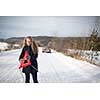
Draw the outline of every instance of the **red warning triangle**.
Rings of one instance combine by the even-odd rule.
[[[29,55],[27,50],[26,52],[25,50],[25,54],[20,64],[19,69],[22,68],[26,67],[30,65],[31,65],[31,63],[30,59],[27,59],[27,62],[26,59]],[[26,62],[25,63],[25,61],[26,61]]]

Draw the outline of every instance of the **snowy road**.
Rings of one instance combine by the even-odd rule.
[[[96,82],[100,82],[100,69],[99,67],[88,63],[84,61],[80,61],[67,56],[65,56],[62,54],[54,51],[51,53],[43,53],[41,52],[41,48],[39,48],[38,64],[39,70],[38,75],[38,79],[40,83],[85,83]],[[8,51],[0,53],[0,82],[3,83],[23,83],[24,74],[22,74],[18,68],[19,62],[18,63],[18,58],[20,54],[21,50],[11,50],[13,51]],[[32,83],[32,79],[31,77],[31,81]]]

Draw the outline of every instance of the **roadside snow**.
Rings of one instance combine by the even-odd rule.
[[[8,45],[9,47],[8,43],[2,42],[0,42],[0,50],[3,50],[8,49]]]
[[[71,49],[67,49],[67,54],[70,54],[74,55],[79,53],[81,57],[87,59],[89,61],[91,61],[91,55],[93,51],[93,59],[92,60],[95,64],[100,65],[100,51],[95,51],[83,50],[79,50]]]

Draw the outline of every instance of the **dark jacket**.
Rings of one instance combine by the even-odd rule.
[[[32,52],[32,49],[31,46],[24,46],[24,48],[22,50],[21,54],[20,53],[19,62],[24,57],[25,51],[28,51],[30,57],[30,59],[32,66],[31,65],[26,67],[24,67],[22,71],[23,73],[34,73],[34,72],[38,72],[38,63],[37,62],[38,53],[37,54],[35,54]],[[33,67],[35,67],[34,69]],[[33,66],[33,67],[32,67]]]

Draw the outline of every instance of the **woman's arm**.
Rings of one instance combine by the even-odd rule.
[[[19,61],[21,61],[21,60],[24,56],[25,51],[24,48],[23,48],[21,53],[19,57]]]

